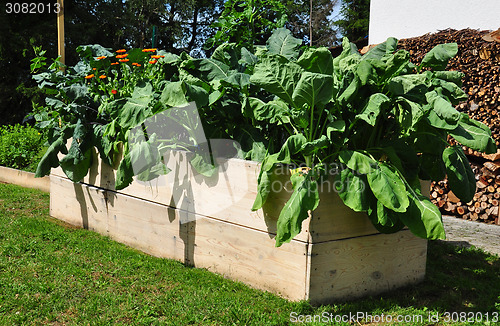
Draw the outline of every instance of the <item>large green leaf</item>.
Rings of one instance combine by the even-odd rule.
[[[465,155],[461,147],[457,146],[447,147],[443,152],[443,159],[445,166],[450,187],[454,194],[464,202],[468,202],[472,200],[476,190],[476,183],[475,176]]]
[[[297,64],[289,61],[284,57],[276,55],[269,55],[262,58],[260,62],[254,67],[254,74],[250,77],[250,82],[277,96],[290,105],[295,106],[293,95],[299,81],[304,70]]]
[[[153,145],[154,137],[153,137],[148,141],[139,141],[130,145],[130,150],[126,152],[118,167],[115,183],[115,188],[118,190],[125,188],[133,181],[133,176],[138,175],[150,169],[158,164],[161,158],[158,151],[158,147]]]
[[[400,96],[406,98],[410,100],[418,103],[422,103],[425,99],[425,95],[429,90],[431,84],[430,79],[432,76],[432,72],[426,72],[421,74],[412,74],[397,76],[390,79],[389,84],[389,91],[395,96]]]
[[[294,191],[290,198],[282,209],[278,218],[277,225],[276,246],[279,247],[284,243],[289,242],[301,231],[302,222],[308,217],[308,211],[312,211],[317,208],[319,201],[319,195],[317,183],[312,180],[312,176],[309,174],[295,173],[290,177]]]
[[[386,41],[382,43],[377,45],[368,51],[362,58],[363,60],[372,59],[380,59],[386,55],[390,54],[396,51],[397,49],[398,40],[393,37],[389,37]]]
[[[241,52],[237,44],[233,43],[223,43],[215,49],[211,57],[211,58],[223,63],[228,66],[233,68],[237,68],[241,57]]]
[[[308,72],[304,72],[293,91],[292,98],[296,106],[300,108],[306,105],[310,108],[312,108],[317,105],[324,105],[332,100],[333,90],[333,76]]]
[[[414,234],[419,237],[432,240],[439,239],[445,239],[445,232],[440,211],[438,207],[432,203],[428,197],[422,195],[419,189],[412,189],[410,188],[408,192],[408,196],[410,203],[406,212],[398,214],[398,215],[401,220],[410,230]]]
[[[384,206],[381,201],[374,201],[372,205],[373,205],[368,212],[369,219],[377,230],[382,233],[389,234],[397,232],[404,228],[404,224],[399,218],[398,214]]]
[[[449,132],[458,142],[474,150],[480,151],[488,154],[497,152],[497,147],[495,142],[491,136],[491,130],[487,126],[480,122],[469,118],[468,114],[462,113],[461,116],[458,127],[455,129]]]
[[[301,155],[307,156],[312,155],[316,153],[320,150],[326,148],[330,145],[331,141],[330,140],[327,136],[323,135],[321,135],[321,137],[312,141],[304,143],[299,151],[303,154]]]
[[[409,119],[404,121],[409,121],[409,124],[400,123],[406,130],[413,128],[424,116],[427,111],[425,110],[430,108],[430,106],[424,107],[420,104],[409,100],[403,97],[397,97],[397,102],[400,106],[403,111],[403,115],[409,115]]]
[[[425,94],[428,103],[433,107],[433,111],[441,118],[445,120],[448,124],[453,125],[457,125],[461,117],[460,113],[453,107],[451,103],[442,97],[435,91],[432,91]]]
[[[331,140],[333,140],[333,136],[332,133],[336,134],[341,133],[343,133],[345,130],[346,124],[344,120],[336,120],[332,122],[331,122],[327,125],[327,129],[326,131],[327,137]]]
[[[181,65],[182,68],[188,69],[203,80],[208,83],[213,83],[214,81],[223,79],[229,77],[230,73],[230,67],[221,61],[210,58],[205,58],[201,59],[191,59],[184,61]]]
[[[367,179],[371,189],[376,198],[386,207],[396,212],[405,212],[409,204],[408,195],[407,196],[406,188],[404,183],[396,172],[393,166],[383,162],[378,162],[378,168],[374,169],[369,173],[367,175]]]
[[[368,211],[373,200],[373,196],[368,186],[366,176],[353,173],[351,169],[345,168],[336,177],[335,184],[336,190],[343,201],[345,205],[358,212],[364,212]]]
[[[299,48],[303,42],[300,39],[294,38],[291,32],[285,28],[280,28],[275,30],[274,30],[271,36],[267,42],[267,46],[270,53],[278,54],[288,59],[297,59],[299,52]]]
[[[258,179],[258,184],[257,195],[252,208],[253,211],[260,209],[264,205],[271,190],[271,175],[276,164],[281,163],[287,164],[291,163],[291,159],[292,155],[297,154],[306,142],[306,138],[301,134],[297,134],[289,137],[278,153],[273,154],[266,156],[262,163]]]
[[[153,114],[149,105],[153,99],[154,93],[152,85],[150,83],[142,82],[136,86],[130,98],[126,98],[115,101],[110,104],[110,108],[117,108],[118,114],[116,118],[118,123],[122,128],[129,129],[137,126],[146,120],[146,119]]]
[[[436,78],[431,82],[441,93],[445,94],[448,99],[455,105],[462,101],[467,100],[468,97],[464,90],[455,83],[440,79]]]
[[[87,173],[92,163],[92,153],[91,149],[93,148],[93,129],[89,130],[88,126],[79,119],[73,128],[72,142],[68,152],[60,161],[60,165],[67,177],[74,182],[79,182]]]
[[[75,145],[76,141],[74,139],[67,155],[64,158],[60,160],[60,165],[67,177],[74,182],[78,182],[82,180],[88,172],[89,169],[92,164],[92,152],[90,147],[81,149],[79,145]]]
[[[371,126],[375,126],[376,120],[380,113],[384,111],[385,107],[386,109],[390,103],[390,99],[384,94],[380,93],[376,93],[371,95],[369,99],[362,112],[355,117],[365,121]]]
[[[165,105],[169,107],[182,107],[187,105],[191,102],[195,102],[198,108],[202,107],[208,104],[208,99],[209,97],[206,91],[201,87],[187,83],[184,81],[179,81],[175,82],[168,82],[165,86],[160,97],[160,101]]]
[[[352,80],[351,80],[346,88],[340,90],[339,95],[336,100],[341,106],[345,106],[354,101],[358,98],[357,96],[361,85],[361,81],[357,75],[356,74]]]
[[[339,160],[348,167],[352,170],[362,174],[367,174],[378,168],[377,163],[374,159],[369,156],[357,151],[348,150],[344,150],[339,153]]]
[[[245,73],[235,72],[231,72],[228,78],[221,79],[222,84],[225,85],[230,85],[234,87],[243,88],[249,85],[250,83],[250,75],[249,75]]]
[[[334,72],[337,76],[339,74],[340,70],[340,62],[344,59],[351,55],[357,55],[359,56],[358,50],[355,44],[349,42],[348,38],[344,37],[342,41],[342,51],[340,55],[334,58],[333,62]]]
[[[58,137],[58,138],[51,142],[49,146],[39,162],[35,173],[35,177],[39,178],[50,174],[51,168],[59,167],[59,161],[58,156],[59,152],[64,153],[62,154],[67,154],[66,144],[66,140],[63,133]]]
[[[459,86],[461,86],[462,82],[462,78],[464,78],[464,73],[459,71],[436,71],[432,74],[434,74],[435,78],[444,80],[450,82],[451,82]]]
[[[333,74],[333,59],[331,53],[328,49],[324,47],[316,48],[308,47],[296,62],[307,71],[320,74],[331,75]]]
[[[420,67],[427,67],[431,68],[435,70],[444,70],[447,65],[449,60],[455,56],[458,52],[458,47],[457,43],[449,43],[445,44],[441,44],[437,45],[426,54],[422,60]]]
[[[239,62],[240,63],[252,66],[253,65],[255,65],[258,61],[258,60],[257,56],[252,53],[244,47],[241,50],[241,58]]]
[[[252,115],[256,120],[263,121],[268,121],[273,124],[275,123],[279,124],[284,118],[286,121],[288,114],[288,109],[287,104],[279,100],[270,101],[266,103],[260,99],[253,97],[248,97],[248,104],[252,110]]]

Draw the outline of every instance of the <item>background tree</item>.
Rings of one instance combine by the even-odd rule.
[[[312,46],[323,46],[330,47],[339,43],[338,27],[335,24],[333,13],[335,7],[339,4],[338,0],[295,0],[288,4],[289,16],[288,22],[286,26],[291,30],[295,37],[304,39],[307,44],[310,44],[309,25],[311,16],[312,38]],[[312,16],[309,15],[312,10]],[[309,7],[312,3],[312,8]]]
[[[249,49],[253,49],[254,45],[264,45],[274,29],[283,27],[287,21],[287,4],[293,3],[293,1],[265,0],[252,0],[248,1],[232,0],[228,0],[224,2],[224,9],[219,18],[212,26],[216,31],[215,35],[207,40],[205,46],[205,50],[214,49],[223,43],[232,42],[237,43]]]
[[[65,22],[66,63],[73,66],[77,61],[76,47],[85,44],[98,44],[111,49],[152,46],[153,28],[156,35],[156,47],[175,53],[186,52],[197,57],[211,54],[209,50],[224,42],[237,42],[249,47],[255,44],[264,44],[275,28],[286,26],[295,36],[309,43],[310,0],[175,0],[65,0]],[[57,55],[56,14],[6,14],[3,5],[0,11],[0,87],[0,125],[20,122],[32,109],[31,101],[42,95],[31,80],[30,59],[34,57],[32,45],[40,46],[47,51],[46,56],[54,59]],[[352,40],[367,35],[369,0],[313,0],[312,37],[314,46],[332,46],[338,43],[338,27],[334,24],[333,9],[338,1],[342,1],[345,20],[338,23]],[[39,0],[44,3],[55,3],[48,0]],[[359,32],[358,27],[361,23],[364,27]]]
[[[343,18],[337,21],[335,24],[340,27],[340,31],[342,35],[348,37],[351,41],[355,42],[365,38],[368,36],[370,5],[370,0],[341,0],[342,4],[341,11]]]

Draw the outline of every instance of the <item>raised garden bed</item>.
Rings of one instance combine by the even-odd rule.
[[[50,211],[52,216],[70,223],[93,230],[148,253],[157,256],[175,259],[193,266],[207,269],[258,288],[279,294],[291,300],[309,300],[314,304],[360,297],[390,290],[421,281],[425,274],[427,241],[414,236],[406,229],[393,234],[381,234],[377,232],[365,214],[355,212],[344,205],[338,196],[332,196],[327,187],[322,190],[320,205],[302,225],[302,231],[292,241],[277,248],[274,239],[279,211],[290,195],[287,189],[271,195],[264,208],[254,212],[250,210],[257,191],[258,163],[236,159],[219,161],[219,173],[209,178],[196,173],[186,161],[183,152],[170,158],[168,165],[173,171],[150,182],[135,181],[122,191],[113,190],[115,171],[97,159],[88,176],[78,184],[68,180],[60,169],[52,169]]]
[[[50,192],[50,180],[48,176],[41,178],[35,178],[35,174],[33,173],[11,168],[2,166],[0,166],[0,182],[19,185],[19,186],[37,189],[47,192]]]

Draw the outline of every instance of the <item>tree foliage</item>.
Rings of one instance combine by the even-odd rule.
[[[341,0],[342,4],[341,13],[343,17],[342,19],[337,21],[336,23],[340,28],[343,35],[354,41],[357,41],[364,38],[368,35],[369,20],[370,6],[370,0]]]

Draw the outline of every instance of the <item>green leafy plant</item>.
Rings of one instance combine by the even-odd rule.
[[[240,156],[262,162],[253,210],[262,208],[271,193],[271,181],[279,166],[289,166],[293,193],[279,214],[276,241],[277,246],[289,241],[301,231],[301,224],[319,204],[319,188],[329,181],[344,203],[355,211],[367,213],[374,226],[383,233],[395,232],[406,226],[417,236],[430,239],[445,238],[440,211],[422,194],[419,180],[440,180],[446,175],[455,194],[464,201],[470,201],[475,191],[474,175],[460,146],[449,146],[449,135],[463,145],[482,152],[495,152],[496,147],[486,126],[455,110],[454,105],[467,97],[460,87],[462,73],[445,70],[447,63],[457,52],[457,44],[443,44],[432,49],[418,66],[411,64],[408,51],[397,50],[397,39],[391,38],[361,56],[355,46],[344,38],[342,54],[334,59],[327,48],[303,48],[300,40],[294,38],[288,30],[281,28],[275,30],[265,45],[248,48],[240,44],[225,43],[216,48],[210,58],[195,59],[185,54],[178,56],[159,51],[157,63],[147,65],[149,57],[140,50],[127,51],[129,62],[116,64],[117,58],[106,49],[96,46],[80,47],[82,61],[65,74],[53,70],[35,76],[41,86],[51,89],[47,104],[50,110],[37,116],[41,126],[50,129],[50,146],[37,171],[37,175],[48,174],[51,168],[60,165],[72,180],[79,181],[87,172],[92,162],[91,149],[96,146],[103,161],[117,168],[116,189],[126,187],[135,175],[146,180],[168,172],[161,159],[166,150],[174,148],[188,149],[199,145],[196,141],[182,144],[162,135],[148,133],[147,120],[161,113],[175,114],[172,108],[196,102],[207,138],[230,138],[241,143]],[[191,163],[202,174],[209,175],[213,171],[209,158],[191,155]],[[185,121],[183,134],[192,135],[197,127],[195,121]],[[71,147],[66,149],[66,140],[72,139]],[[67,155],[59,161],[58,153]],[[118,154],[123,146],[122,160]]]
[[[43,148],[45,140],[44,136],[34,128],[17,124],[10,126],[4,126],[0,127],[0,165],[18,169],[24,169],[38,159],[39,153]]]
[[[418,66],[411,64],[408,51],[397,50],[397,39],[391,38],[361,56],[354,45],[344,39],[342,55],[333,59],[327,48],[309,48],[300,52],[301,42],[284,29],[277,29],[264,47],[255,52],[256,63],[248,70],[250,86],[238,90],[243,99],[243,114],[251,117],[253,127],[262,131],[271,126],[280,131],[282,137],[265,133],[267,152],[263,160],[258,181],[258,193],[252,209],[256,210],[262,208],[271,192],[271,179],[278,165],[292,165],[290,180],[293,186],[293,193],[278,217],[277,245],[287,242],[300,232],[301,223],[319,204],[319,184],[328,180],[332,165],[342,164],[343,168],[335,170],[335,189],[344,203],[355,211],[367,213],[375,227],[382,232],[396,232],[406,225],[416,235],[430,239],[445,238],[439,210],[422,194],[419,180],[440,180],[448,175],[451,188],[463,201],[470,201],[475,191],[474,176],[460,146],[449,146],[448,136],[454,137],[459,143],[483,152],[495,152],[496,147],[486,126],[455,110],[453,106],[467,97],[460,87],[462,74],[458,72],[445,70],[447,63],[457,52],[457,44],[443,44],[432,49]],[[228,79],[241,72],[231,71],[223,78]],[[226,57],[238,57],[231,48]],[[247,50],[242,47],[241,55]]]
[[[284,26],[287,20],[287,9],[286,5],[283,1],[271,0],[258,0],[244,1],[230,0],[224,2],[224,9],[219,19],[211,26],[217,30],[215,35],[207,40],[205,47],[210,48],[215,48],[226,43],[236,43],[249,49],[253,50],[255,44],[264,44],[267,39],[274,29],[281,28]]]

